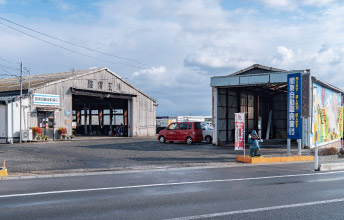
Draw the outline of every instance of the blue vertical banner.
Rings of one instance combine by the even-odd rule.
[[[301,109],[301,73],[296,73],[292,74],[288,74],[288,78],[287,76],[288,81],[287,106],[287,138],[290,139],[301,139],[302,132]]]

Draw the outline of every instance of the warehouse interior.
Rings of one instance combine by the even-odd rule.
[[[257,131],[261,138],[266,139],[287,139],[287,83],[280,83],[278,84],[266,84],[247,86],[236,86],[225,88],[218,88],[218,133],[220,140],[230,143],[234,143],[234,138],[235,122],[234,113],[245,112],[245,133],[248,134],[253,130]]]
[[[73,119],[72,126],[74,134],[97,135],[128,136],[128,102],[136,95],[110,93],[106,92],[97,92],[72,88],[71,90],[72,94],[73,109],[71,114]]]

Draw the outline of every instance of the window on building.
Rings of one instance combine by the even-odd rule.
[[[86,125],[89,125],[89,110],[84,111],[86,110],[81,110],[81,125],[85,125],[84,121],[85,123],[85,112],[87,114],[86,117]]]
[[[112,89],[112,83],[108,83],[108,91],[110,91],[111,93]]]
[[[98,110],[91,110],[92,117],[91,115],[92,119],[91,117],[92,122],[92,125],[99,125],[99,121]]]

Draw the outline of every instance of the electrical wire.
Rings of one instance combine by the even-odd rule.
[[[18,71],[20,70],[17,68],[7,66],[0,64],[0,67],[13,70]]]
[[[20,65],[17,63],[15,63],[4,58],[0,56],[0,59],[8,63],[13,64]]]
[[[124,60],[136,63],[141,65],[148,66],[148,64],[145,64],[139,61],[138,61],[131,59],[130,59],[116,55],[111,54],[100,51],[90,48],[80,45],[64,40],[58,38],[41,32],[25,26],[14,22],[0,16],[0,20],[1,19],[8,22],[13,24],[31,31],[42,35],[59,41],[87,50],[109,56]]]
[[[18,77],[18,75],[8,74],[0,73],[0,75],[7,76],[13,76]]]
[[[132,67],[140,69],[144,69],[143,67],[135,65],[128,64],[121,62],[114,62],[107,60],[95,57],[85,54],[79,52],[59,45],[43,39],[32,35],[18,29],[8,25],[1,22],[0,23],[1,24],[7,27],[23,34],[28,36],[46,43],[65,50],[70,52],[76,54],[86,57],[94,59],[99,61],[106,62],[113,64],[120,64],[126,66]]]

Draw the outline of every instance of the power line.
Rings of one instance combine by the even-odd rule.
[[[0,57],[0,59],[8,63],[13,64],[19,65],[19,63],[15,63],[6,59],[2,57]]]
[[[90,51],[99,53],[104,55],[111,56],[116,58],[121,59],[132,62],[142,65],[148,66],[148,64],[145,64],[139,61],[138,61],[131,59],[130,59],[116,55],[111,54],[100,51],[90,48],[80,45],[64,40],[58,38],[41,32],[27,27],[14,22],[4,18],[0,16],[0,20],[1,19],[8,22],[16,25],[31,31],[45,36],[71,45],[88,50]]]
[[[119,64],[136,68],[143,69],[145,69],[143,67],[129,64],[127,64],[120,62],[113,62],[111,61],[98,58],[85,54],[78,52],[62,46],[56,44],[45,40],[22,31],[1,22],[0,23],[1,24],[28,36],[44,42],[51,45],[55,46],[73,53],[97,60],[114,64]],[[76,44],[57,38],[32,29],[26,27],[8,20],[0,16],[0,20],[1,19],[16,25],[29,30],[40,34],[68,44],[82,48],[90,51],[99,53],[105,55],[110,56],[129,61],[137,63],[141,65],[149,66],[146,64],[142,63],[138,61],[133,60],[118,56],[106,53],[89,48]]]
[[[0,64],[0,67],[3,68],[10,69],[15,71],[19,71],[19,69],[17,68],[7,66]]]
[[[11,76],[18,77],[18,75],[9,74],[1,73],[0,74],[0,75],[5,76]]]

